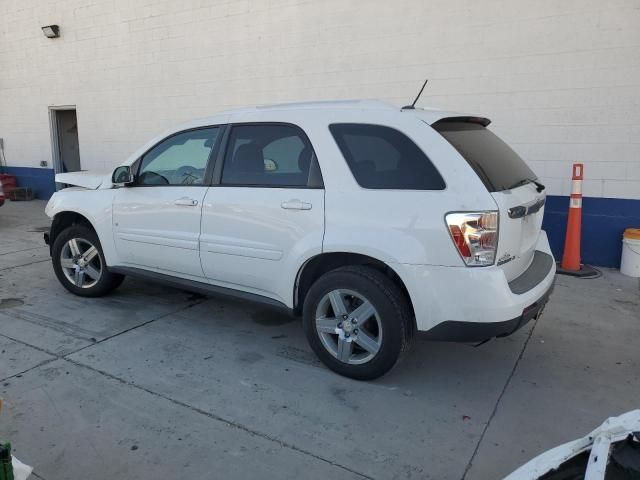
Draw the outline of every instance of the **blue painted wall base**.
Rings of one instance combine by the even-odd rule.
[[[640,200],[587,197],[583,198],[581,242],[581,259],[583,263],[602,266],[619,268],[621,259],[622,237],[625,228],[634,227],[640,227]],[[569,196],[548,196],[545,208],[543,227],[547,232],[552,250],[557,260],[561,260],[564,245],[569,204]]]
[[[619,267],[622,247],[622,235],[625,228],[632,227],[640,228],[640,200],[587,197],[583,199],[582,220],[581,254],[583,263],[609,267]],[[556,259],[560,260],[563,252],[569,201],[568,196],[547,196],[543,226],[548,235],[551,247]],[[20,167],[4,167],[1,172],[17,176],[18,185],[31,187],[36,198],[48,200],[55,191],[54,170],[46,168]]]
[[[16,176],[17,178],[17,186],[22,187],[31,187],[35,198],[42,199],[49,199],[55,191],[55,174],[53,169],[48,168],[26,167],[10,167],[3,167],[0,172]]]

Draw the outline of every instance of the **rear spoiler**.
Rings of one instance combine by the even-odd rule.
[[[471,116],[454,116],[442,118],[433,123],[432,126],[439,124],[453,122],[462,122],[473,123],[481,125],[487,127],[491,122],[491,120],[485,117]]]

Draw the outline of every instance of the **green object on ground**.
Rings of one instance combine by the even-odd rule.
[[[0,444],[0,480],[14,480],[12,461],[11,450],[11,443],[6,443],[4,444]]]

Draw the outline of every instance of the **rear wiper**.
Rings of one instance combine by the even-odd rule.
[[[532,183],[536,185],[536,189],[538,193],[542,192],[545,188],[545,186],[535,180],[531,179],[522,179],[517,182],[508,188],[508,190],[510,190],[529,183]]]
[[[509,187],[508,188],[507,190],[510,190],[526,184],[532,182],[532,180],[528,179],[523,179],[518,181]]]

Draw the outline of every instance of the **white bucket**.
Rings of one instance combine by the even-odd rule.
[[[623,243],[620,272],[631,277],[640,277],[640,239],[634,239],[625,237],[623,239]]]

